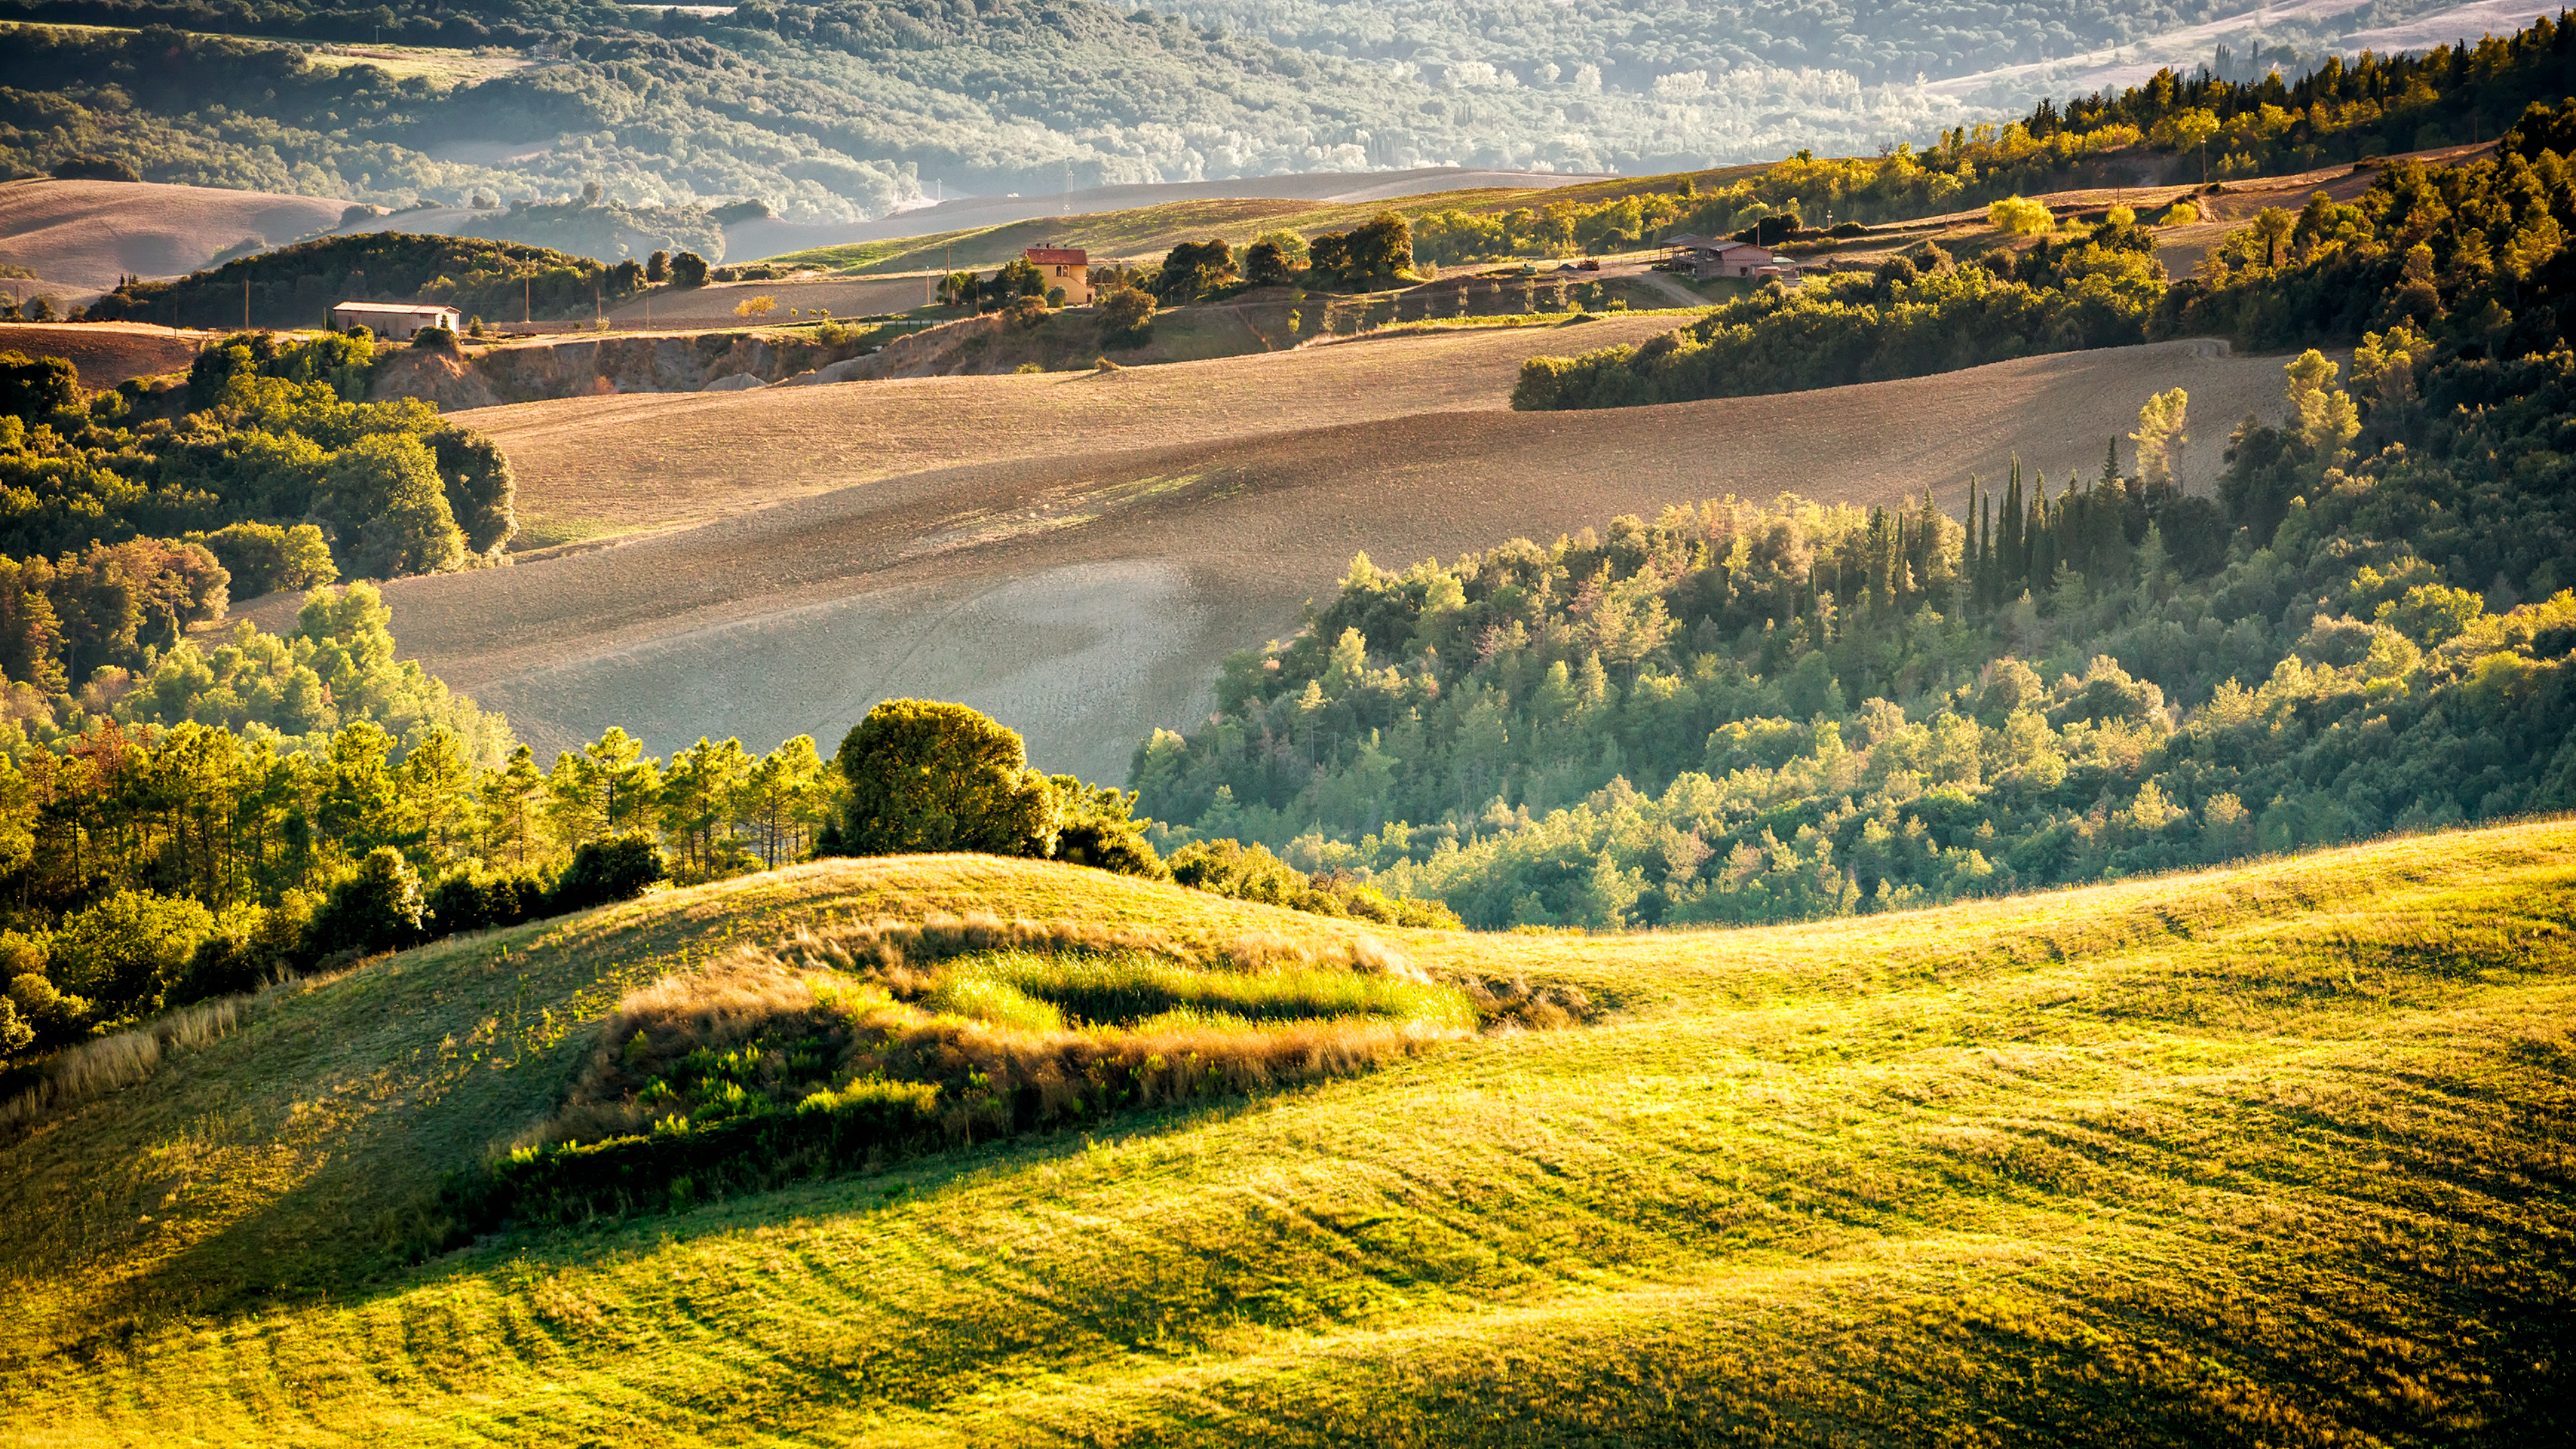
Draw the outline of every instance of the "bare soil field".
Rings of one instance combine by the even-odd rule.
[[[666,528],[901,475],[998,462],[1217,441],[1420,413],[1503,408],[1522,360],[1530,356],[1642,341],[1673,326],[1670,318],[1634,318],[1559,328],[1503,329],[1340,342],[1204,362],[1096,373],[917,378],[748,392],[620,396],[526,403],[457,413],[457,419],[494,437],[513,460],[522,517],[539,523],[578,520],[610,533]]]
[[[48,281],[82,288],[78,301],[113,287],[122,274],[156,278],[190,273],[247,238],[258,237],[263,246],[282,245],[336,226],[346,202],[322,198],[162,184],[45,180],[0,183],[0,262],[32,268]]]
[[[2180,461],[2187,482],[2207,487],[2228,427],[2250,409],[2278,410],[2280,359],[2234,357],[2210,341],[2028,359],[1944,376],[1799,394],[1583,413],[1513,414],[1501,406],[1517,356],[1565,334],[1404,337],[1106,376],[952,378],[741,394],[544,403],[464,415],[504,440],[530,508],[620,509],[638,520],[695,508],[714,522],[478,573],[398,581],[386,589],[403,646],[456,687],[508,712],[523,736],[547,754],[620,723],[663,751],[710,727],[763,748],[802,731],[828,743],[879,698],[911,694],[966,700],[1025,733],[1039,765],[1115,782],[1145,733],[1205,716],[1221,658],[1286,632],[1361,550],[1390,566],[1603,524],[1610,516],[1728,493],[1886,503],[1930,488],[1955,503],[1969,473],[1999,474],[2014,450],[2055,479],[2093,468],[2149,392],[2179,384],[2192,392],[2195,439]],[[247,611],[274,628],[295,604],[275,597]],[[1619,340],[1608,324],[1593,325],[1586,342]]]
[[[83,386],[93,389],[110,388],[129,379],[186,370],[207,334],[191,330],[180,331],[132,323],[28,324],[0,324],[0,351],[17,351],[32,356],[62,357],[74,363]]]

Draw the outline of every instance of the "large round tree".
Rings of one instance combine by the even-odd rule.
[[[868,855],[948,851],[1045,857],[1054,850],[1056,810],[1047,779],[1027,766],[1024,746],[1018,734],[968,706],[901,698],[878,704],[844,739],[835,758],[849,789],[836,843],[841,854]]]

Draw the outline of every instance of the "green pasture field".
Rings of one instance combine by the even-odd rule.
[[[12,1443],[579,1444],[2527,1444],[2568,1438],[2576,1233],[2576,822],[2418,836],[2194,875],[1780,929],[1605,936],[1376,932],[1431,978],[1520,977],[1578,987],[1607,1012],[1592,1025],[1476,1037],[1360,1077],[947,1152],[665,1215],[497,1235],[430,1257],[440,1175],[481,1162],[549,1111],[625,991],[796,927],[980,910],[1225,940],[1251,931],[1342,942],[1358,928],[1058,864],[947,856],[813,863],[412,951],[246,1005],[233,1031],[0,1143],[0,1438]]]

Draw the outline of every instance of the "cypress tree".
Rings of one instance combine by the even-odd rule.
[[[2023,529],[2024,563],[2022,574],[2025,586],[2035,591],[2046,587],[2053,577],[2057,560],[2052,513],[2045,476],[2043,472],[2034,475],[2028,518]]]
[[[2001,515],[1997,545],[2002,555],[1996,597],[1997,604],[2012,596],[2028,577],[2028,556],[2023,537],[2024,503],[2020,463],[2016,454],[2012,458]]]
[[[1962,572],[1970,587],[1972,600],[1982,603],[1983,557],[1980,529],[1981,509],[1978,480],[1973,474],[1969,481],[1965,516],[1966,532],[1963,548]]]
[[[1974,578],[1976,602],[1983,608],[1992,608],[1998,589],[1998,565],[1994,537],[1994,510],[1992,497],[1982,499],[1977,525],[1980,536],[1978,570]]]

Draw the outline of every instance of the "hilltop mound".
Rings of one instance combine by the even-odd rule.
[[[648,1445],[746,1433],[802,1442],[1698,1443],[1745,1434],[1786,1441],[2535,1442],[2565,1433],[2572,1217],[2562,1108],[2576,1079],[2565,982],[2576,965],[2576,827],[2555,823],[2406,840],[2209,874],[1819,926],[1682,936],[1390,938],[1424,970],[1562,982],[1613,1008],[1596,1027],[1478,1036],[1360,1077],[944,1153],[682,1211],[505,1235],[421,1264],[412,1258],[439,1179],[544,1119],[582,1071],[610,1005],[654,976],[811,925],[977,909],[1114,926],[1348,940],[1346,927],[1063,866],[956,856],[826,864],[727,882],[384,959],[271,1001],[224,1034],[0,1149],[0,1180],[22,1226],[0,1242],[0,1277],[20,1309],[0,1331],[0,1410],[29,1437],[455,1442],[527,1435]]]
[[[1223,656],[1294,627],[1302,601],[1326,593],[1358,551],[1392,563],[1604,525],[1611,516],[1732,492],[1764,499],[1788,490],[1863,504],[1962,489],[1971,470],[1999,476],[2013,451],[2051,472],[2093,467],[2148,393],[2181,384],[2199,418],[2226,419],[2275,405],[2278,362],[2235,358],[2206,341],[2034,359],[1936,378],[1606,415],[1502,413],[1517,361],[1539,350],[1637,339],[1669,321],[1644,318],[1575,328],[1437,333],[1102,375],[943,378],[715,395],[578,399],[461,414],[511,456],[522,515],[541,537],[687,524],[706,526],[502,570],[390,585],[403,646],[550,751],[618,722],[661,748],[708,730],[760,742],[828,728],[892,694],[964,699],[1020,730],[1046,766],[1119,779],[1138,739],[1204,717]],[[2203,487],[2215,476],[2224,429],[2205,425],[2181,472]]]
[[[166,184],[32,179],[0,185],[0,262],[32,268],[48,281],[95,293],[113,288],[127,275],[157,279],[198,270],[247,240],[256,239],[259,250],[296,241],[336,226],[347,202],[325,198]]]

